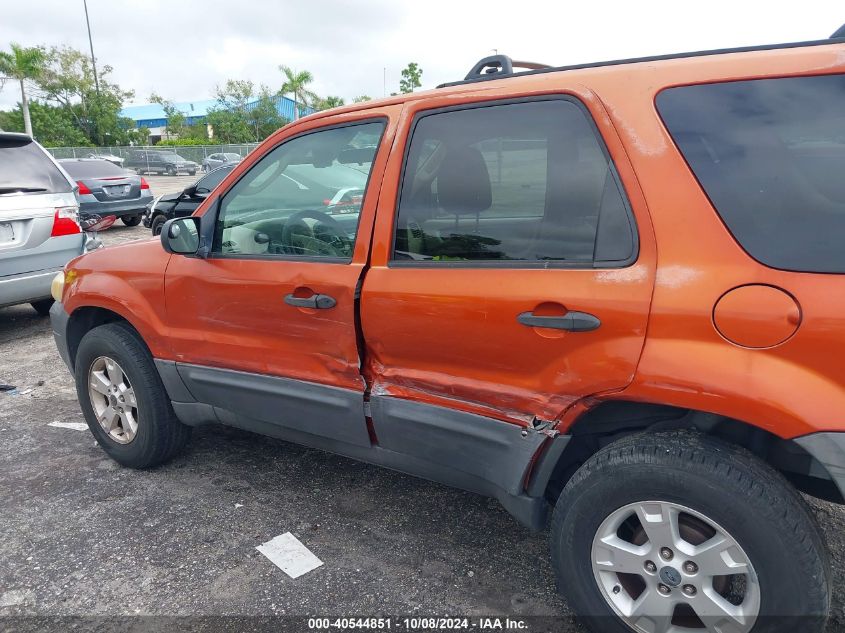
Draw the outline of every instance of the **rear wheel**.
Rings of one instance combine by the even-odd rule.
[[[188,171],[189,175],[194,176],[196,174],[196,170],[192,171]]]
[[[122,216],[121,221],[127,226],[132,227],[136,226],[140,223],[142,219],[140,215],[132,215],[130,216]]]
[[[151,223],[151,229],[152,235],[157,236],[161,234],[162,228],[166,220],[165,216],[159,214],[154,217]]]
[[[104,451],[121,465],[136,468],[146,468],[167,461],[182,449],[190,437],[190,428],[180,423],[176,417],[150,354],[135,331],[125,323],[110,323],[91,330],[81,340],[75,360],[75,379],[78,398],[89,428]]]
[[[830,605],[830,569],[822,535],[802,498],[780,475],[745,450],[699,434],[681,431],[630,436],[601,450],[579,469],[564,489],[555,508],[551,531],[553,560],[560,588],[591,630],[606,632],[676,633],[713,630],[736,633],[757,632],[822,631]]]
[[[35,311],[41,316],[48,316],[51,308],[55,301],[51,298],[52,299],[46,299],[35,301],[30,304]]]

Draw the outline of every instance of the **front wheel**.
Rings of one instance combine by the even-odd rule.
[[[177,173],[176,169],[170,166],[169,165],[166,169],[166,174],[169,176],[175,176],[178,174]]]
[[[692,432],[676,431],[631,436],[605,447],[584,464],[568,482],[555,507],[551,531],[552,557],[560,588],[591,631],[660,633],[710,630],[737,633],[785,633],[796,630],[818,632],[824,628],[830,604],[830,572],[828,558],[820,530],[802,498],[783,477],[744,449]]]
[[[154,217],[151,223],[151,231],[153,236],[158,236],[161,234],[162,228],[166,220],[165,216],[159,214]]]
[[[51,308],[55,301],[51,298],[49,299],[44,299],[32,302],[30,304],[35,311],[41,316],[48,316]]]
[[[96,440],[107,454],[122,465],[135,468],[150,467],[167,461],[182,449],[190,437],[190,428],[180,423],[175,416],[171,404],[149,352],[136,332],[128,324],[117,322],[96,327],[87,333],[80,342],[74,365],[77,395],[88,426]]]

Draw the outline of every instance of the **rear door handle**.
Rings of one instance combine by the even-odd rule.
[[[516,320],[521,324],[530,327],[534,327],[556,329],[577,332],[582,332],[591,331],[597,329],[601,324],[600,320],[595,316],[588,313],[574,311],[570,311],[562,316],[538,316],[533,314],[533,312],[525,312],[518,315]]]
[[[306,298],[297,297],[292,294],[288,294],[283,298],[286,304],[296,307],[318,309],[329,309],[335,307],[336,301],[333,297],[322,294],[314,294]]]

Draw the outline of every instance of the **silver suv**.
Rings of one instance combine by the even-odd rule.
[[[46,151],[27,135],[0,132],[0,307],[29,302],[38,313],[46,316],[51,306],[50,289],[52,278],[68,261],[84,252],[85,242],[78,220],[78,203],[75,191],[76,184]]]

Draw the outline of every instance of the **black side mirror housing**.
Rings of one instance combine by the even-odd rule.
[[[186,188],[182,191],[182,196],[191,198],[196,197],[197,191],[196,185],[193,185]]]
[[[176,218],[166,221],[162,228],[160,236],[161,242],[165,251],[172,254],[187,255],[196,255],[200,249],[201,241],[201,217],[188,216],[190,217]]]

